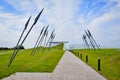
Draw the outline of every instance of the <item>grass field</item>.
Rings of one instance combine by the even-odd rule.
[[[19,52],[15,58],[12,64],[9,68],[7,67],[9,59],[10,59],[12,53],[11,51],[7,51],[8,52],[0,55],[0,79],[1,79],[14,73],[19,72],[52,72],[60,59],[62,56],[64,52],[63,49],[63,44],[61,44],[57,46],[51,48],[49,52],[48,49],[45,49],[45,51],[43,55],[41,52],[35,54],[34,56],[30,55],[30,54],[32,51],[32,49],[28,49],[23,51],[19,51]],[[2,51],[0,51],[1,54],[2,52]],[[4,52],[6,51],[3,51],[3,53]]]
[[[86,61],[86,55],[88,55],[88,63],[87,64],[89,65],[97,71],[104,76],[109,80],[120,80],[120,49],[101,49],[101,51],[88,50],[82,49],[77,49],[75,50],[71,50],[75,55],[80,57],[81,56],[77,54],[79,53],[82,54],[82,59],[85,63]],[[100,58],[101,60],[101,71],[98,71],[97,64],[97,59]]]
[[[0,50],[0,54],[8,53],[12,52],[12,50]]]

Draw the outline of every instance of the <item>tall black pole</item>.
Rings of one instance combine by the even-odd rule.
[[[41,37],[37,45],[37,46],[34,51],[32,55],[34,55],[36,52],[38,48],[38,52],[40,48],[45,36],[47,30],[49,26],[50,25],[48,25],[41,36]]]
[[[86,35],[84,33],[83,38],[83,40],[88,49],[90,49],[89,46],[88,42],[87,41]]]
[[[38,46],[39,46],[41,46],[43,41],[43,40],[46,38],[44,37],[48,35],[47,31],[48,31],[49,24],[46,28],[42,37],[43,37],[41,40],[41,41]],[[38,49],[38,53],[40,49],[40,47]]]
[[[51,36],[51,40],[49,46],[48,51],[50,51],[51,44],[53,40],[54,39],[56,34],[54,34]]]
[[[88,32],[91,37],[91,38],[97,47],[99,51],[100,49],[98,45],[92,35],[88,29],[87,30]]]
[[[24,42],[29,34],[33,27],[37,22],[40,16],[44,9],[45,8],[43,8],[35,19],[34,23],[33,24],[24,38],[20,45],[21,46]],[[8,65],[9,68],[11,64],[18,52],[20,48],[19,46],[15,53],[12,59],[10,59],[10,61]]]
[[[45,46],[48,34],[48,32],[47,30],[44,42],[44,46],[42,48],[42,55],[44,51],[46,46],[46,44]]]
[[[22,33],[15,47],[17,48],[14,48],[14,50],[13,54],[12,54],[10,59],[9,62],[11,62],[14,57],[12,56],[14,56],[16,51],[19,46],[20,48],[19,44],[25,31],[26,30],[28,25],[31,18],[31,16],[30,16],[25,25],[25,28],[24,28]]]
[[[37,40],[31,53],[31,56],[33,54],[39,41],[41,36],[43,32],[45,27],[44,26],[40,33]]]
[[[46,47],[47,46],[51,38],[51,37],[54,33],[55,29],[54,29],[51,34],[46,43]]]
[[[92,41],[91,40],[90,36],[85,29],[85,32],[92,46],[94,50],[96,50],[94,45]]]

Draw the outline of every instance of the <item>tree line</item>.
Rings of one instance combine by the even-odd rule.
[[[0,50],[11,50],[18,49],[19,47],[20,50],[25,49],[24,46],[19,46],[17,47],[10,48],[6,47],[0,47]]]

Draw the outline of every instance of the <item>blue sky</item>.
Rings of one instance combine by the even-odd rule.
[[[101,45],[105,47],[115,47],[120,48],[120,38],[119,34],[120,28],[120,2],[119,0],[68,0],[21,0],[1,0],[0,5],[0,38],[0,46],[6,46],[11,47],[15,46],[20,35],[22,30],[23,30],[25,23],[29,17],[31,15],[32,15],[32,19],[28,28],[28,30],[33,21],[35,17],[39,12],[42,8],[46,8],[45,9],[39,21],[30,34],[24,44],[25,47],[28,48],[33,47],[36,40],[38,36],[38,32],[42,29],[43,26],[50,25],[49,32],[51,32],[54,28],[56,29],[55,34],[56,32],[56,36],[55,41],[69,41],[69,44],[76,44],[81,45],[83,44],[82,37],[83,34],[85,29],[89,29],[93,35],[96,41]]]

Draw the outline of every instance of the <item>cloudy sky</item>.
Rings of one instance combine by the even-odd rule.
[[[38,22],[34,27],[23,45],[27,48],[33,47],[40,31],[44,25],[45,26],[50,25],[49,30],[50,33],[55,27],[55,31],[56,35],[55,41],[69,41],[69,44],[79,44],[79,45],[83,44],[82,37],[83,34],[85,29],[89,29],[91,32],[97,43],[101,45],[101,46],[110,47],[115,47],[120,48],[120,0],[1,0],[0,3],[0,47],[11,47],[15,46],[23,29],[26,22],[30,15],[32,15],[32,19],[27,29],[28,31],[30,27],[34,20],[34,19],[43,7],[44,9],[43,13],[41,16]]]

